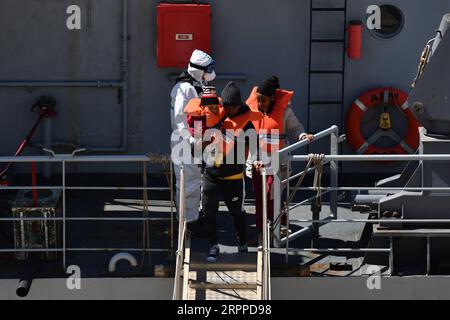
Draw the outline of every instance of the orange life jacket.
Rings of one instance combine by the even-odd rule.
[[[238,116],[232,119],[228,118],[225,119],[222,126],[223,136],[223,142],[220,146],[220,150],[223,156],[227,156],[234,149],[235,143],[235,139],[239,137],[243,133],[243,129],[246,127],[249,122],[254,122],[263,119],[263,115],[260,111],[256,110],[250,110],[245,113]]]
[[[275,96],[275,101],[274,106],[270,114],[264,115],[264,119],[257,121],[253,121],[253,124],[260,138],[262,151],[268,152],[268,153],[280,150],[284,147],[285,132],[284,123],[284,115],[295,92],[277,89]],[[247,101],[247,105],[253,110],[259,110],[257,95],[257,87],[255,87]],[[278,130],[279,134],[275,136],[271,134],[272,130]]]
[[[219,113],[215,114],[211,112],[206,108],[201,106],[201,99],[197,98],[195,99],[191,99],[184,109],[184,113],[190,116],[197,117],[206,117],[206,128],[213,128],[218,125],[225,115],[225,111],[221,105],[219,105]],[[220,104],[222,99],[219,99]]]

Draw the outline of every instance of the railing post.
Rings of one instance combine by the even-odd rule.
[[[173,300],[182,300],[182,292],[181,288],[182,280],[181,282],[182,269],[184,261],[184,243],[186,230],[185,211],[185,183],[184,168],[185,167],[181,166],[180,175],[180,201],[178,218],[179,222],[178,242],[178,246],[176,254],[176,270],[174,288],[173,296]]]
[[[271,265],[270,246],[271,248],[270,239],[270,223],[268,222],[266,227],[267,231],[268,236],[269,234],[268,241],[266,244],[266,266],[265,264],[266,272],[266,276],[265,280],[266,282],[266,296],[265,300],[271,300],[271,295],[272,297],[271,290]]]
[[[289,262],[289,244],[290,246],[289,240],[290,220],[290,184],[289,175],[290,177],[291,164],[290,153],[288,154],[287,165],[287,173],[286,200],[285,206],[286,212],[286,243],[285,260],[286,266]]]
[[[281,187],[282,179],[280,170],[276,170],[278,171],[274,174],[274,182],[272,186],[274,194],[274,200],[273,209],[274,207],[273,219],[274,223],[273,224],[274,246],[280,249],[281,245],[281,221],[280,217],[281,213]],[[263,192],[263,198],[264,196],[264,190]],[[265,229],[265,225],[264,226]]]
[[[63,206],[62,211],[63,221],[62,220],[63,227],[62,225],[63,233],[62,237],[63,245],[63,269],[65,272],[66,268],[66,162],[62,160],[62,188]]]
[[[267,205],[267,173],[265,169],[262,169],[262,196],[263,204],[262,202],[263,212],[263,241],[262,245],[263,263],[263,282],[262,284],[263,300],[267,300],[268,286],[267,279],[268,281],[268,273],[267,266],[268,262],[267,255],[269,239],[270,235],[268,231]]]
[[[319,237],[320,231],[320,223],[316,222],[314,222],[313,224],[312,222],[311,232],[312,230],[311,244],[313,248],[316,247],[316,243]],[[318,221],[320,220],[321,206],[320,206],[316,203],[317,199],[312,201],[311,205],[312,219],[314,221]]]
[[[336,161],[330,161],[330,188],[338,188],[339,165]],[[335,131],[331,134],[330,149],[330,155],[338,155],[339,151],[339,129],[335,125]],[[330,194],[330,212],[334,219],[338,219],[338,207],[337,203],[338,199],[338,190],[332,190]]]
[[[170,177],[169,181],[170,185],[170,207],[171,205],[170,212],[171,217],[170,219],[171,227],[170,225],[171,235],[171,256],[173,259],[174,255],[174,210],[175,212],[174,207],[175,198],[174,200],[173,175],[174,175],[173,164],[172,159],[170,162]]]

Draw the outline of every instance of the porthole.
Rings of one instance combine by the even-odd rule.
[[[403,12],[397,7],[393,5],[380,5],[381,15],[381,29],[375,29],[370,31],[375,37],[383,39],[389,39],[393,38],[399,34],[402,30],[405,22],[405,18]]]

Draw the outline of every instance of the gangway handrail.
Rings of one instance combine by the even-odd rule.
[[[409,155],[325,155],[325,159],[329,161],[340,162],[368,162],[366,161],[375,162],[390,162],[399,161],[403,162],[416,161],[421,161],[446,162],[450,161],[450,154],[432,154],[420,155],[413,154]],[[291,161],[304,162],[308,161],[308,156],[296,155],[291,157]],[[390,189],[387,186],[386,189]]]
[[[329,128],[314,135],[314,140],[312,141],[306,140],[300,141],[285,148],[279,151],[280,156],[283,155],[290,153],[297,150],[305,147],[315,142],[334,134],[338,135],[339,133],[339,128],[335,125],[334,125]]]
[[[279,220],[281,213],[281,185],[287,185],[287,193],[290,194],[290,181],[303,176],[305,172],[303,172],[290,176],[291,162],[293,157],[292,153],[300,149],[308,146],[325,138],[330,137],[330,154],[338,154],[339,148],[339,144],[345,141],[345,136],[339,136],[339,127],[335,125],[314,135],[313,141],[307,140],[300,141],[281,150],[278,153],[279,158],[287,157],[287,167],[288,177],[284,180],[279,174],[275,176],[274,209],[274,221],[276,221],[273,226],[275,246],[290,245],[281,241],[281,223],[277,222]],[[330,184],[333,188],[338,186],[338,180],[339,170],[337,162],[324,159],[323,165],[330,165]],[[337,210],[338,192],[333,190],[326,193],[330,193],[331,203],[330,207],[333,218],[337,218]],[[286,209],[287,223],[289,226],[289,202],[286,202]],[[316,170],[312,168],[307,170],[307,174]]]
[[[183,290],[186,290],[188,288],[183,288],[183,273],[184,257],[185,253],[184,253],[187,234],[187,225],[185,212],[186,208],[185,203],[185,179],[184,168],[185,167],[181,166],[180,173],[180,177],[179,212],[178,219],[179,223],[178,238],[178,247],[176,253],[176,268],[173,295],[173,300],[182,300],[183,296]]]
[[[262,254],[262,265],[258,264],[258,268],[263,268],[258,272],[262,272],[262,295],[261,300],[271,300],[271,286],[270,255],[270,228],[271,230],[270,222],[268,221],[267,184],[267,173],[266,169],[262,169],[262,179],[263,211],[263,231]]]

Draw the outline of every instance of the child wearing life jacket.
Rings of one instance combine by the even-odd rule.
[[[201,98],[191,100],[186,107],[184,111],[187,115],[187,121],[191,135],[195,138],[198,137],[202,137],[206,130],[216,128],[220,123],[224,117],[225,113],[221,105],[220,100],[217,95],[214,88],[205,88]]]

